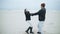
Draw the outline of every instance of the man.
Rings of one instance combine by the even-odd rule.
[[[25,32],[29,34],[28,32],[30,29],[30,33],[34,33],[32,31],[32,26],[30,22],[31,18],[31,14],[29,13],[30,12],[25,9],[24,11],[26,18],[26,20],[30,25],[26,31]]]
[[[38,34],[43,34],[44,32],[42,30],[43,24],[45,20],[46,9],[45,8],[45,3],[42,3],[41,5],[41,9],[36,13],[32,14],[32,17],[34,15],[38,15],[39,17],[38,29]]]

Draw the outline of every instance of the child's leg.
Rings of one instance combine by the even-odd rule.
[[[30,25],[28,29],[26,30],[29,31],[29,29],[31,34],[32,32],[32,30],[33,28],[31,24],[31,21],[27,21],[29,24]]]
[[[27,23],[31,26],[29,27],[33,27],[31,21],[27,21]]]
[[[27,34],[30,28],[29,26],[28,29],[26,30]]]
[[[30,33],[32,33],[32,29],[34,28],[30,27]]]

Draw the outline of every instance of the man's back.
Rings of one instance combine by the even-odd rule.
[[[45,19],[46,10],[47,9],[43,8],[41,10],[40,9],[38,13],[39,17],[39,21],[44,21]]]

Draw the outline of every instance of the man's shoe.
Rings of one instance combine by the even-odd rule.
[[[37,32],[37,34],[41,34],[41,32]]]

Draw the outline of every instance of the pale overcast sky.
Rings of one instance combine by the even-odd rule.
[[[60,10],[60,0],[0,0],[0,10],[2,9],[6,10],[5,9],[7,10],[10,9],[15,9],[13,10],[18,9],[26,9],[24,8],[31,9],[35,9],[35,10],[40,8],[40,4],[43,2],[46,3],[46,9],[49,10]]]

